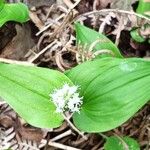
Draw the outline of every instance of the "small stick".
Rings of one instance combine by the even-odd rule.
[[[50,141],[53,142],[57,140],[59,140],[73,133],[71,132],[73,131],[69,130],[51,139]]]
[[[35,64],[31,63],[32,62],[20,61],[12,60],[10,59],[0,58],[0,62],[10,64],[14,64],[28,66],[35,66]]]
[[[76,0],[75,3],[73,3],[69,0],[63,0],[63,1],[69,9],[70,10],[74,9],[79,3],[81,0]]]
[[[60,61],[61,54],[59,53],[58,52],[55,56],[55,60],[57,65],[59,69],[63,72],[65,71],[65,69],[62,65]]]
[[[30,60],[29,61],[31,64],[33,62],[44,53],[55,44],[56,44],[56,40],[55,40],[47,46],[37,54]]]
[[[64,145],[60,143],[53,142],[49,141],[48,144],[50,146],[56,147],[64,150],[82,150],[80,149],[74,148],[70,146]],[[42,140],[42,143],[46,144],[48,142],[46,140]],[[39,148],[41,148],[40,146]]]
[[[67,118],[65,114],[62,114],[64,118],[73,130],[77,132],[77,133],[83,137],[83,139],[87,140],[88,138],[80,131],[75,127],[71,121]]]
[[[145,20],[150,21],[150,19],[147,17],[140,14],[137,14],[137,13],[124,10],[114,9],[101,9],[103,10],[88,12],[86,13],[78,16],[74,19],[77,20],[81,17],[93,14],[98,13],[100,13],[105,12],[103,13],[108,12],[121,13],[132,15],[134,15],[140,18],[147,19]]]
[[[119,42],[122,29],[123,21],[123,17],[121,16],[119,20],[119,25],[117,30],[116,41],[115,39],[115,43],[118,47]]]
[[[37,33],[36,34],[37,37],[39,35],[46,30],[51,26],[53,25],[53,22],[44,27]],[[59,16],[59,17],[54,20],[54,22],[57,22],[64,17],[65,17],[65,16],[64,12],[63,14]]]
[[[40,20],[35,12],[30,11],[29,15],[30,17],[30,18],[38,28],[40,31],[44,26],[44,25],[41,20]]]
[[[63,138],[73,133],[71,132],[73,131],[69,130],[65,132],[51,139],[50,138],[50,142],[54,142]],[[43,139],[41,142],[41,145],[40,143],[39,148],[43,148],[47,143],[46,140]]]
[[[54,3],[49,9],[45,19],[46,22],[51,12],[54,7]]]
[[[74,7],[73,3],[69,0],[63,0],[63,1],[69,9],[73,8]]]

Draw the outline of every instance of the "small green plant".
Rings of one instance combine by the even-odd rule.
[[[115,57],[119,58],[123,58],[123,56],[121,55],[119,50],[115,44],[111,41],[104,35],[82,25],[78,23],[75,24],[76,30],[76,35],[78,48],[81,44],[84,47],[86,45],[85,49],[81,55],[85,55],[90,52],[93,53],[96,58],[106,57],[112,57],[112,54]]]
[[[31,125],[42,128],[55,128],[60,126],[66,118],[65,112],[68,112],[72,115],[75,126],[82,131],[91,133],[97,133],[107,131],[116,128],[133,116],[141,107],[149,101],[150,97],[149,93],[150,89],[150,62],[139,58],[133,58],[125,59],[120,53],[117,47],[103,35],[98,33],[97,32],[79,24],[76,24],[77,40],[77,44],[85,45],[86,44],[91,44],[96,40],[100,40],[93,48],[93,52],[100,51],[104,49],[111,51],[115,57],[108,54],[102,57],[98,57],[93,60],[85,62],[63,73],[50,69],[46,69],[38,67],[30,67],[12,64],[8,64],[0,63],[0,96],[23,118]],[[109,150],[110,140],[105,143],[106,150]],[[128,142],[129,140],[123,139]]]
[[[127,137],[111,136],[112,137],[108,137],[106,140],[106,144],[105,142],[104,149],[107,150],[140,150],[140,147],[138,143],[132,138]]]
[[[17,3],[9,4],[5,3],[5,0],[0,0],[0,27],[4,25],[5,23],[9,21],[13,21],[21,23],[23,23],[29,20],[29,12],[28,8],[25,4],[21,3]]]
[[[146,24],[141,27],[139,27],[137,28],[138,27],[133,28],[131,32],[130,33],[132,38],[137,42],[141,43],[146,41],[146,40],[150,43],[149,33],[150,31],[150,24]],[[144,0],[139,0],[139,2],[138,6],[136,10],[136,13],[138,13],[147,17],[150,18],[150,1]],[[146,35],[142,34],[142,33],[146,32],[144,33],[148,32],[147,33]]]

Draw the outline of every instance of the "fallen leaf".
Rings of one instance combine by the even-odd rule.
[[[34,41],[31,37],[31,30],[29,25],[27,24],[26,24],[22,26],[18,25],[16,25],[16,27],[17,35],[11,40],[13,41],[10,41],[2,51],[1,55],[0,56],[0,57],[5,58],[13,59],[18,60],[23,59],[25,54],[27,53],[29,49],[30,49],[35,45]]]

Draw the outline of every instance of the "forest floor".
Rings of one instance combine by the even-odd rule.
[[[82,0],[78,1],[64,0],[29,0],[29,2],[25,1],[30,9],[30,19],[27,23],[21,24],[13,22],[9,22],[0,29],[0,58],[19,61],[24,61],[35,64],[38,66],[56,69],[62,72],[77,65],[80,62],[76,60],[76,54],[75,41],[76,41],[73,23],[77,20],[89,27],[104,33],[109,38],[118,46],[121,52],[124,57],[140,57],[149,59],[150,55],[150,45],[146,42],[142,43],[138,43],[133,40],[130,35],[130,31],[137,23],[137,16],[132,13],[137,8],[137,2],[133,0],[126,4],[124,0]],[[6,140],[10,145],[15,145],[15,143],[19,143],[30,150],[38,149],[43,150],[55,150],[59,149],[72,150],[102,150],[105,140],[100,134],[92,133],[94,134],[87,134],[88,139],[86,141],[71,129],[65,121],[60,128],[52,129],[42,129],[33,127],[29,125],[21,118],[4,102],[0,100],[0,130],[3,131],[3,135],[7,137]],[[121,126],[113,130],[103,133],[104,135],[111,136],[109,135],[127,136],[132,137],[137,140],[143,150],[150,150],[150,104],[146,104],[137,114]],[[15,148],[19,150],[23,148]]]

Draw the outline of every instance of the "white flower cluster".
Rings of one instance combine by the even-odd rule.
[[[81,106],[83,102],[82,101],[83,98],[81,97],[79,97],[79,93],[77,92],[78,86],[69,86],[68,84],[64,84],[62,88],[61,89],[57,89],[51,94],[50,95],[51,98],[56,107],[56,112],[63,112],[68,110],[69,111],[73,113],[74,112],[79,112]]]

